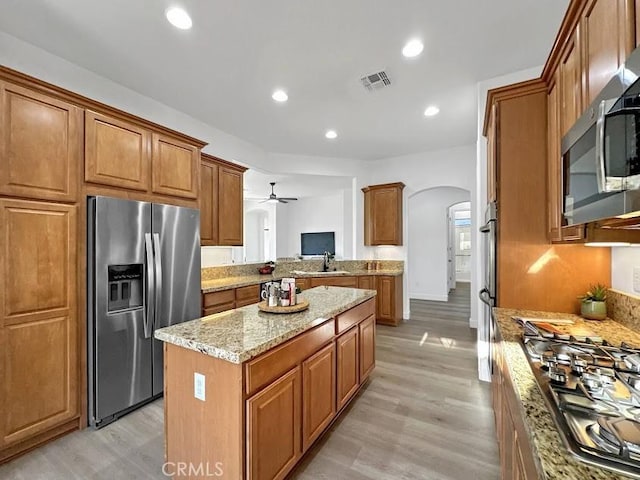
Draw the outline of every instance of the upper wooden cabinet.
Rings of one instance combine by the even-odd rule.
[[[400,183],[385,184],[368,186],[362,189],[364,193],[364,243],[369,246],[380,245],[402,245],[403,241],[403,190],[405,185]]]
[[[593,101],[632,51],[635,42],[635,27],[634,4],[633,0],[589,0],[586,5],[579,28],[581,29],[580,39],[583,44],[584,72],[585,109]]]
[[[154,133],[152,137],[152,192],[157,193],[193,199],[198,197],[199,185],[200,151],[198,147],[162,134]]]
[[[494,104],[489,110],[489,115],[486,134],[487,142],[487,202],[496,202],[498,198],[498,191],[497,193],[498,184],[496,180],[498,174],[497,170],[499,163],[497,158],[498,154],[497,145],[497,137],[496,139],[498,120],[498,111]]]
[[[573,125],[582,111],[582,107],[583,103],[582,98],[583,87],[581,82],[582,76],[582,71],[581,54],[578,41],[580,31],[578,27],[566,45],[562,54],[559,69],[560,95],[560,120],[561,134],[563,137]]]
[[[243,244],[243,174],[247,169],[207,154],[201,154],[201,192],[200,199],[201,221],[201,245],[211,245],[239,246]]]
[[[0,81],[0,182],[0,194],[30,198],[68,202],[76,201],[78,178],[78,166],[81,160],[82,142],[82,110],[75,106],[48,95],[44,95],[23,87]]]
[[[96,184],[144,192],[150,195],[158,194],[194,200],[198,198],[200,179],[200,144],[191,143],[163,133],[158,133],[143,125],[123,120],[89,110],[85,114],[86,131],[85,136],[85,181]]]
[[[148,130],[128,122],[118,120],[92,111],[85,111],[85,180],[89,182],[148,192],[150,183],[151,151],[151,134]]]
[[[562,164],[560,144],[560,101],[559,94],[560,88],[558,80],[559,75],[556,74],[549,85],[547,100],[547,175],[547,204],[549,240],[553,242],[562,240],[562,213],[563,209],[562,194]]]

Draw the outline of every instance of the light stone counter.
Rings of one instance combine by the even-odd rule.
[[[614,344],[620,344],[623,340],[636,345],[640,345],[640,335],[612,320],[599,321],[586,321],[579,316],[568,314],[494,308],[493,311],[503,342],[504,359],[507,366],[522,408],[519,414],[523,419],[530,438],[535,460],[538,466],[541,480],[618,480],[632,478],[627,476],[616,474],[604,469],[590,466],[581,462],[571,455],[563,444],[557,429],[540,391],[521,344],[522,328],[510,317],[517,316],[533,318],[570,318],[576,322],[570,328],[584,328]]]
[[[246,361],[331,318],[375,296],[377,292],[370,290],[322,286],[304,291],[300,296],[309,301],[310,307],[303,312],[290,314],[276,314],[261,312],[256,304],[156,330],[155,337],[159,340],[238,364]]]

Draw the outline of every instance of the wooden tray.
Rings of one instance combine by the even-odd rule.
[[[309,308],[309,301],[301,299],[296,305],[292,306],[277,306],[269,307],[266,301],[258,302],[258,308],[262,311],[270,313],[283,314],[291,313],[295,313],[303,311]]]

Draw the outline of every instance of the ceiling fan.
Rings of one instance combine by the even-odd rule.
[[[271,188],[271,194],[270,194],[268,199],[266,199],[262,202],[261,203],[269,202],[270,203],[287,203],[290,201],[294,201],[298,200],[297,198],[289,197],[277,197],[274,191],[275,182],[270,182]]]

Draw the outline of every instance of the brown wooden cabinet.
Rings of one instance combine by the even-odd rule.
[[[85,111],[85,181],[100,184],[148,192],[150,185],[151,155],[151,134],[147,129],[129,122],[119,120],[89,110]]]
[[[200,167],[200,151],[199,147],[166,135],[154,132],[152,136],[152,192],[162,194],[191,199],[197,199],[200,185],[199,171]]]
[[[201,199],[200,203],[201,215],[201,245],[239,246],[243,244],[243,176],[245,168],[206,154],[201,154]]]
[[[307,277],[308,278],[304,278],[296,277],[295,282],[296,280],[296,287],[298,287],[303,291],[307,289],[311,288],[311,279]]]
[[[345,405],[356,392],[359,386],[359,334],[358,327],[356,326],[340,336],[336,341],[337,373],[337,409],[340,410]]]
[[[498,157],[497,140],[496,136],[497,132],[498,116],[498,111],[495,106],[491,106],[488,120],[486,133],[487,143],[487,202],[496,202],[498,198],[497,190],[498,186],[496,179],[498,178]]]
[[[548,230],[549,240],[552,242],[562,241],[562,214],[563,210],[562,187],[561,183],[562,175],[562,161],[560,145],[560,104],[558,75],[556,74],[553,78],[548,88],[547,103],[547,178],[547,198]]]
[[[377,293],[376,318],[379,323],[397,326],[403,317],[403,293],[402,276],[378,276],[376,279],[376,287]]]
[[[359,324],[359,342],[360,358],[359,362],[360,382],[363,382],[369,375],[375,366],[375,316],[371,315]]]
[[[357,277],[353,276],[326,276],[322,277],[311,277],[310,282],[311,287],[324,286],[336,286],[353,288],[357,288]]]
[[[375,290],[376,288],[375,276],[358,276],[357,279],[357,288]]]
[[[0,352],[0,413],[0,461],[44,440],[49,432],[49,438],[76,427],[80,413],[78,331],[76,274],[77,222],[75,206],[22,200],[0,199],[0,236],[3,240],[3,247],[0,251]]]
[[[156,132],[134,121],[128,121],[104,114],[89,110],[85,112],[86,133],[85,144],[85,182],[143,192],[150,196],[157,194],[197,200],[200,186],[199,158],[201,143],[191,143],[168,134]]]
[[[13,196],[64,202],[76,202],[78,179],[78,168],[80,163],[82,146],[82,109],[53,97],[10,83],[0,81],[0,194]]]
[[[336,413],[336,344],[332,343],[302,363],[303,400],[303,412],[302,431],[303,451],[307,450],[311,444],[315,441],[331,422]]]
[[[581,55],[581,51],[579,47],[580,30],[578,26],[565,46],[560,60],[559,71],[560,93],[560,127],[561,137],[565,135],[574,124],[582,111],[583,103],[582,66]]]
[[[378,245],[403,245],[403,183],[389,183],[391,184],[374,185],[363,188],[364,196],[364,243],[369,246]]]
[[[257,285],[252,285],[241,287],[235,289],[235,308],[239,308],[245,306],[254,304],[260,302],[260,284],[255,284]]]
[[[586,5],[580,25],[584,64],[584,107],[590,105],[632,51],[635,42],[634,9],[633,0],[589,0]]]
[[[235,299],[235,289],[227,289],[227,290],[205,293],[203,295],[203,316],[211,315],[236,308]]]
[[[279,480],[284,478],[300,457],[302,452],[301,445],[301,368],[297,366],[247,401],[247,427],[248,431],[247,448],[247,466],[248,480]]]

